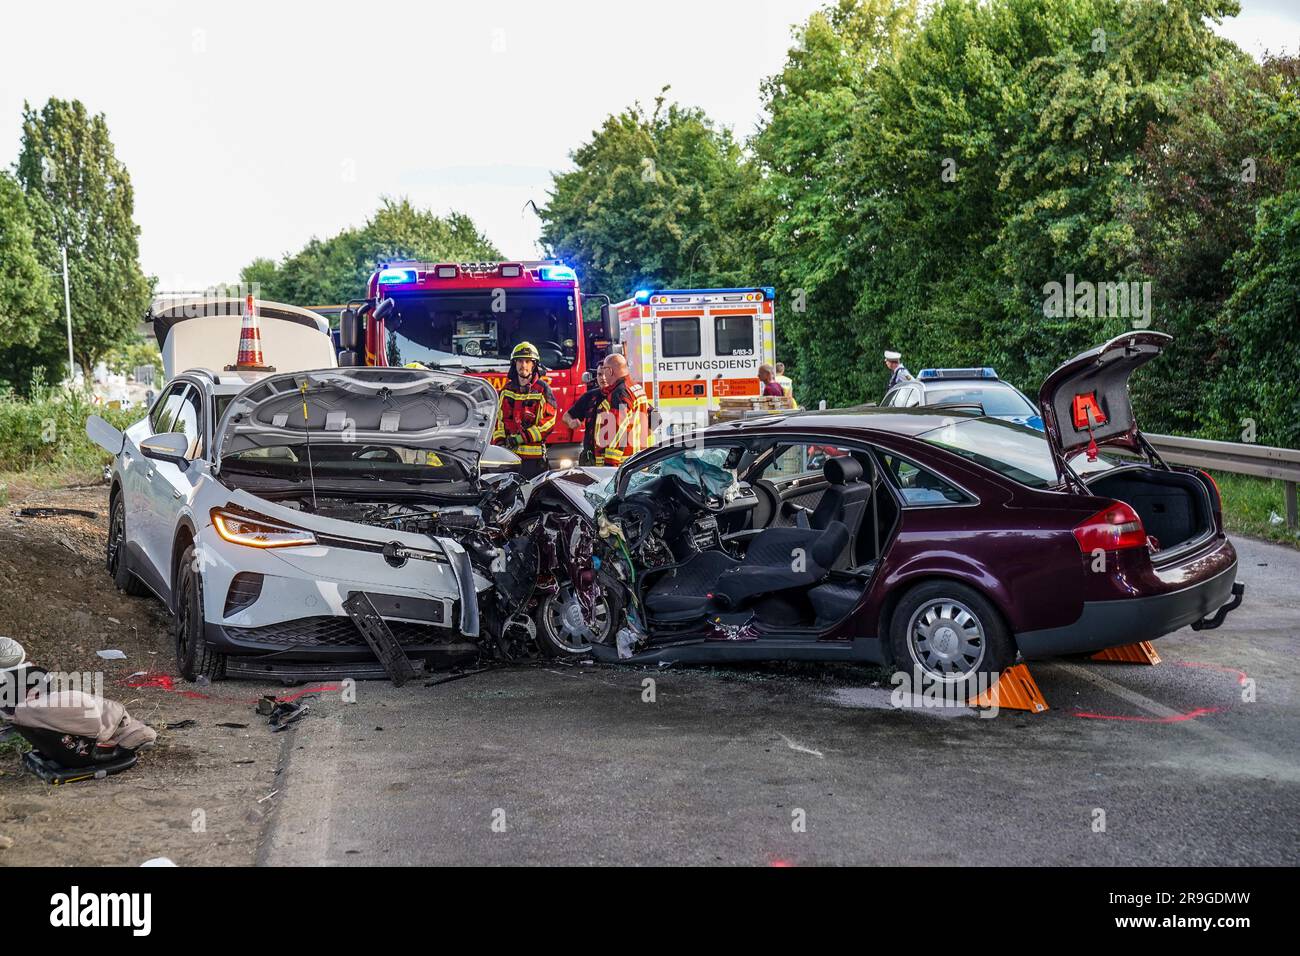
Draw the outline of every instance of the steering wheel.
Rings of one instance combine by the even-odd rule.
[[[401,459],[394,449],[384,446],[367,445],[362,447],[357,453],[353,455],[354,460],[382,461],[394,463],[401,463]],[[383,453],[372,457],[366,457],[375,452]]]
[[[618,503],[615,513],[623,532],[624,541],[629,551],[635,551],[649,536],[653,530],[656,518],[654,509],[650,500],[644,496],[633,496]]]
[[[725,502],[722,496],[707,495],[699,486],[693,485],[680,476],[675,474],[671,476],[674,487],[691,506],[701,509],[711,514],[718,514],[725,510]]]

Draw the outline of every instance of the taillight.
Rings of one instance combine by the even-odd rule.
[[[1132,507],[1125,503],[1116,501],[1075,527],[1073,531],[1080,548],[1087,555],[1099,550],[1106,551],[1146,547],[1147,536],[1141,520]]]

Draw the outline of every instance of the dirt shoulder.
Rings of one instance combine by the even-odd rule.
[[[106,487],[30,489],[0,508],[0,634],[21,640],[30,658],[51,670],[102,673],[104,696],[123,702],[130,712],[159,731],[158,747],[143,754],[134,768],[103,780],[51,787],[24,770],[15,747],[0,745],[0,835],[14,842],[0,853],[0,865],[134,865],[164,855],[181,865],[253,864],[263,824],[275,805],[282,734],[274,733],[252,707],[262,693],[290,694],[303,689],[243,682],[223,682],[203,687],[188,686],[176,675],[167,611],[153,598],[132,598],[115,590],[103,564],[107,511]],[[94,512],[94,516],[20,517],[24,507],[72,508]],[[121,649],[127,659],[105,662],[95,653],[102,649]]]

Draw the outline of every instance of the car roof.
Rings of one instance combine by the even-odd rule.
[[[177,379],[183,378],[189,381],[200,383],[205,390],[216,396],[235,395],[270,373],[220,373],[204,368],[192,368],[181,372],[162,386],[165,388]]]
[[[968,389],[974,386],[989,388],[1000,388],[1017,390],[1011,383],[1000,379],[989,379],[974,377],[968,378],[957,378],[913,380],[927,389],[954,388],[961,388]]]
[[[920,406],[901,408],[873,406],[859,406],[847,409],[799,410],[785,414],[757,416],[730,422],[720,422],[709,427],[706,432],[711,435],[725,435],[728,431],[803,430],[815,432],[823,430],[868,430],[916,436],[959,420],[987,417],[976,413],[957,410],[942,411],[937,407]]]

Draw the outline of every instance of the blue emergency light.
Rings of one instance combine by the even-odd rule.
[[[539,276],[542,281],[576,281],[577,277],[574,269],[570,267],[562,265],[550,265],[548,266],[542,266],[539,270]]]
[[[918,374],[918,379],[923,380],[950,379],[969,379],[974,378],[996,380],[998,376],[994,368],[989,367],[982,368],[922,369]]]
[[[413,283],[417,281],[417,274],[415,269],[399,269],[391,268],[382,270],[379,275],[378,280],[378,284],[394,284]]]
[[[638,304],[647,304],[651,296],[651,290],[642,289],[636,291],[634,296],[635,300]]]

